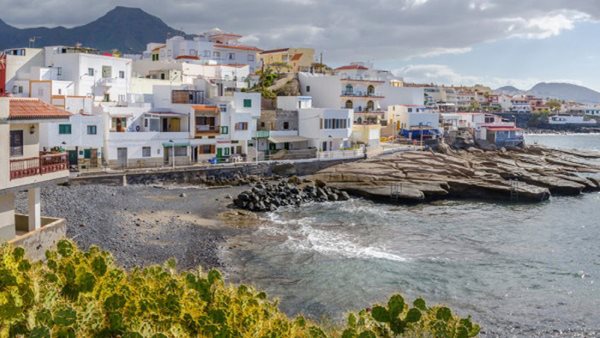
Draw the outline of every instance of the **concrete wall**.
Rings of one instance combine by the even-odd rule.
[[[55,218],[42,217],[42,226],[38,231],[33,231],[9,241],[10,245],[23,247],[26,251],[27,258],[33,261],[44,260],[46,251],[54,248],[57,242],[66,236],[66,224],[64,220]],[[17,215],[16,218],[18,224],[17,227],[22,227],[27,225],[27,215]]]
[[[15,227],[15,214],[14,210],[15,204],[15,197],[14,193],[0,194],[0,243],[1,243],[14,238],[16,234]]]
[[[342,89],[341,81],[339,76],[304,73],[299,73],[299,79],[301,92],[303,96],[312,96],[312,106],[320,108],[340,108],[340,97]]]
[[[269,176],[273,175],[288,176],[296,175],[301,176],[314,174],[318,171],[338,164],[356,161],[358,159],[342,159],[338,160],[329,160],[298,162],[275,162],[252,164],[248,163],[236,165],[218,166],[196,168],[198,167],[172,170],[166,169],[160,172],[126,173],[126,179],[128,184],[149,184],[163,182],[192,183],[205,183],[207,178],[216,180],[221,179],[231,179],[239,175],[252,175]],[[73,185],[98,184],[102,184],[119,186],[123,184],[123,174],[106,174],[108,175],[90,176],[81,176],[70,180],[69,183]]]

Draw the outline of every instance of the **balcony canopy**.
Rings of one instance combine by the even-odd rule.
[[[270,143],[280,144],[285,143],[291,143],[304,142],[309,141],[309,139],[305,137],[299,136],[279,136],[275,137],[269,137],[268,139]]]

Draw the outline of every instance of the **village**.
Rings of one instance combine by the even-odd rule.
[[[348,161],[410,151],[440,148],[491,150],[521,149],[525,145],[524,128],[534,125],[596,127],[600,107],[533,96],[496,93],[483,86],[465,87],[408,83],[390,71],[377,69],[368,62],[357,62],[331,69],[312,48],[287,48],[266,50],[240,43],[243,36],[214,29],[189,39],[176,35],[163,42],[149,43],[143,54],[123,55],[119,51],[103,52],[79,45],[7,49],[0,57],[0,136],[3,146],[0,155],[2,177],[1,194],[2,218],[0,238],[14,241],[53,242],[65,234],[64,219],[41,217],[41,187],[65,183],[71,177],[135,171],[146,171],[281,162]],[[421,202],[442,195],[461,196],[465,194],[447,189],[446,176],[439,176],[440,187],[419,186],[420,178],[412,182],[413,188],[390,194],[387,177],[382,180],[386,197]],[[548,199],[548,190],[528,187],[514,188],[507,182],[500,184],[487,182],[468,183],[482,195],[503,196],[517,193],[535,200]],[[352,166],[323,172],[320,177],[362,195],[379,196],[382,192],[345,182],[356,169]],[[530,180],[556,190],[570,188],[576,193],[585,190],[588,183],[571,188],[571,182],[556,178],[550,184],[536,177]],[[15,213],[15,195],[27,190],[28,216]],[[341,183],[337,172],[348,171]],[[275,209],[274,205],[251,209]],[[38,230],[43,228],[48,235],[41,236]],[[59,229],[53,234],[53,223]]]

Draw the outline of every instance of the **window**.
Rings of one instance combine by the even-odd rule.
[[[59,134],[64,135],[66,135],[71,134],[71,125],[69,124],[59,124]]]
[[[235,130],[248,130],[248,122],[240,122],[235,124]]]
[[[345,95],[353,95],[353,86],[351,84],[347,84],[345,87]]]
[[[250,99],[244,99],[243,102],[243,107],[246,108],[251,108],[252,106],[252,100]]]
[[[119,71],[119,78],[124,79],[125,77],[125,71]]]
[[[110,66],[102,66],[102,77],[105,78],[111,78],[112,76],[112,67]]]
[[[227,104],[219,104],[219,108],[220,112],[227,112]]]
[[[345,108],[348,109],[353,109],[353,102],[351,100],[347,100],[345,103]]]
[[[61,95],[62,93],[62,89],[58,89],[58,95]]]
[[[94,75],[94,68],[88,68],[88,70],[87,75],[93,77]]]
[[[306,92],[310,92],[310,86],[306,86]]]
[[[175,156],[176,157],[183,157],[187,156],[187,146],[176,146],[174,150]]]
[[[283,129],[285,130],[289,129],[289,122],[285,121],[287,122],[283,122]]]
[[[214,53],[213,51],[213,57],[216,58],[220,58],[221,54],[220,56],[220,52],[215,51]]]
[[[104,102],[110,102],[110,94],[104,94]]]
[[[88,125],[87,128],[87,134],[90,135],[96,135],[97,133],[97,126],[95,125]]]
[[[235,53],[228,53],[228,59],[231,60],[235,60]]]
[[[150,157],[151,155],[151,147],[142,147],[142,157]]]
[[[11,131],[10,132],[10,156],[12,157],[19,156],[23,156],[23,130],[13,130]]]
[[[198,153],[201,154],[214,154],[215,152],[215,145],[201,145],[199,146],[198,147]]]
[[[62,76],[62,67],[58,67],[56,68],[57,70],[57,76]]]
[[[194,56],[198,56],[198,52],[194,49],[190,49],[189,54],[189,55]]]
[[[251,62],[255,61],[255,55],[249,54],[248,55],[247,60]]]
[[[221,134],[228,134],[228,126],[223,126],[219,129],[221,129]]]
[[[152,61],[159,61],[159,54],[152,54]]]
[[[203,56],[206,57],[210,57],[211,55],[211,51],[209,50],[205,50]]]
[[[227,148],[223,148],[223,155],[225,156],[229,156],[230,154],[230,148],[226,147]]]

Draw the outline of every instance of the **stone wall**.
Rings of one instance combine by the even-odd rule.
[[[356,159],[343,159],[339,160],[292,162],[247,163],[223,166],[197,167],[178,169],[164,169],[159,171],[143,172],[138,173],[134,172],[115,174],[108,174],[84,176],[70,179],[70,184],[76,185],[87,184],[123,185],[125,179],[128,184],[153,184],[165,182],[172,182],[190,184],[206,184],[223,185],[233,181],[243,179],[239,183],[244,184],[243,178],[250,176],[271,176],[276,175],[285,177],[294,175],[301,176],[310,175],[322,169],[342,163],[356,161]]]

